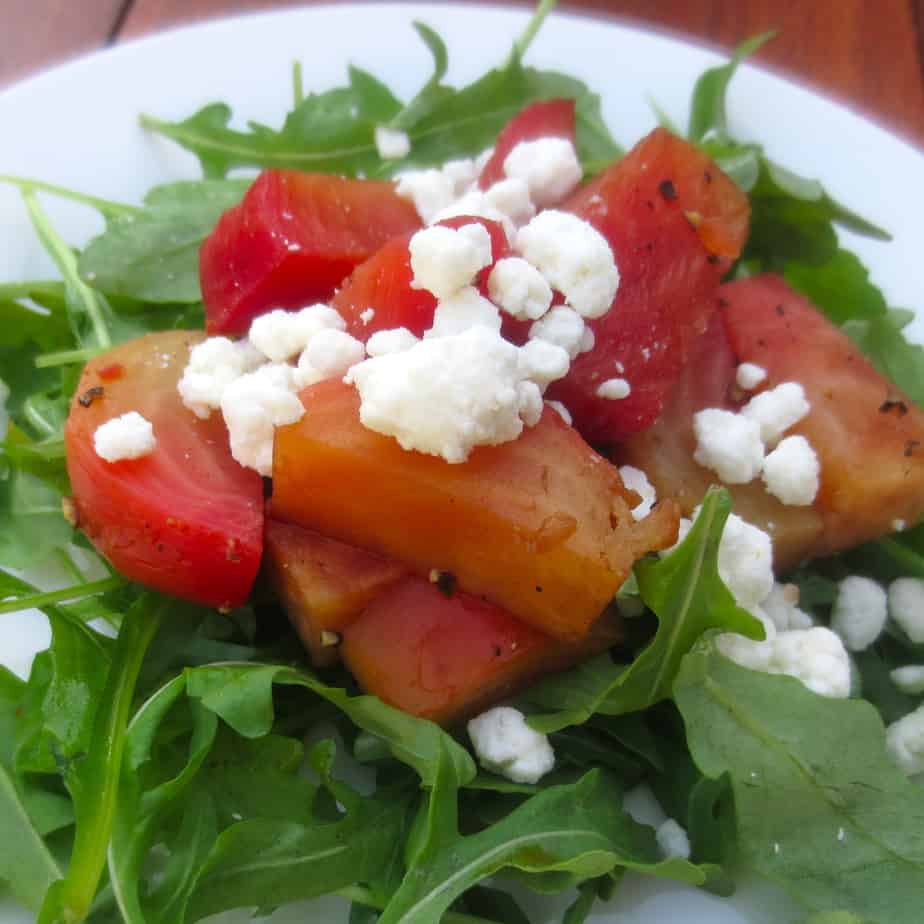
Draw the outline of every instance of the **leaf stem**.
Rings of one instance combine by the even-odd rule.
[[[37,369],[49,368],[86,362],[103,352],[103,348],[95,347],[81,348],[41,354],[35,357],[34,364]]]
[[[532,42],[542,26],[546,18],[557,4],[557,0],[540,0],[533,16],[524,32],[515,42],[511,58],[521,59],[526,53]]]
[[[890,536],[878,540],[877,544],[885,553],[909,572],[918,577],[924,578],[924,560],[921,556]]]
[[[342,889],[336,890],[335,894],[357,904],[380,910],[384,909],[384,904],[375,898],[371,890],[358,885],[354,885]],[[440,924],[497,924],[493,920],[458,912],[448,911],[440,917]]]
[[[111,347],[111,338],[98,303],[96,294],[80,277],[74,252],[68,247],[51,225],[47,215],[41,207],[32,187],[23,187],[21,193],[36,231],[42,243],[59,268],[65,280],[66,287],[72,291],[73,295],[89,318],[99,347],[105,349]]]
[[[18,187],[22,191],[41,191],[94,208],[107,218],[112,218],[140,214],[143,210],[137,207],[82,193],[40,180],[8,175],[0,175],[0,182]]]
[[[304,94],[303,73],[302,65],[300,59],[293,62],[292,74],[294,107],[298,108],[304,100],[305,96]]]
[[[97,595],[118,589],[126,584],[125,580],[118,576],[114,576],[96,581],[75,585],[55,591],[37,593],[24,596],[9,598],[0,601],[0,615],[33,608],[41,609],[45,607]]]
[[[76,832],[70,865],[66,877],[53,884],[46,895],[38,920],[40,924],[77,924],[85,919],[94,900],[105,864],[115,814],[118,786],[126,740],[126,731],[138,676],[147,649],[156,634],[169,601],[145,594],[126,613],[117,640],[106,683],[94,721],[89,753],[69,775],[68,784],[75,802]]]

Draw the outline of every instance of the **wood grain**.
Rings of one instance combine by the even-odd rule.
[[[50,65],[56,64],[82,53],[94,50],[106,44],[117,29],[124,5],[131,0],[0,0],[0,86],[11,82]]]

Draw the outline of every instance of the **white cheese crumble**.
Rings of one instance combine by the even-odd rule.
[[[753,363],[745,362],[738,366],[736,372],[736,383],[741,390],[750,391],[757,387],[764,382],[767,376],[766,370],[762,367]]]
[[[847,698],[851,689],[850,658],[839,636],[825,627],[814,627],[804,630],[791,630],[778,633],[774,638],[763,641],[755,641],[734,633],[725,633],[717,637],[718,649],[732,660],[744,667],[770,674],[782,674],[794,677],[815,693],[832,698]]]
[[[914,644],[924,644],[924,579],[907,577],[894,580],[888,588],[888,606],[891,617],[899,625]]]
[[[272,362],[281,363],[300,355],[318,331],[326,329],[344,330],[346,325],[343,319],[336,310],[326,305],[316,304],[294,312],[277,309],[257,317],[252,323],[248,335],[251,343]]]
[[[422,221],[426,224],[430,224],[439,212],[451,206],[457,195],[453,178],[436,169],[428,169],[405,172],[397,177],[396,192],[413,203]]]
[[[342,330],[328,329],[317,332],[300,356],[294,379],[295,385],[300,388],[332,378],[342,376],[354,365],[362,361],[365,356],[365,348],[362,342]]]
[[[113,463],[123,460],[137,459],[149,455],[156,448],[156,439],[151,422],[134,410],[106,421],[94,431],[94,447],[96,454],[108,462]]]
[[[741,410],[741,415],[759,424],[762,441],[768,446],[774,446],[786,430],[801,420],[809,413],[810,407],[801,384],[794,382],[786,382],[753,397]]]
[[[820,466],[816,453],[806,438],[800,435],[786,437],[764,458],[761,476],[768,492],[784,504],[792,506],[807,506],[813,504],[819,488]]]
[[[304,415],[304,407],[295,392],[295,369],[284,364],[268,364],[237,379],[225,389],[220,406],[228,431],[232,456],[242,465],[254,469],[264,476],[270,476],[272,472],[273,444],[275,427],[296,422]]]
[[[233,341],[225,337],[211,337],[193,347],[183,374],[177,384],[177,389],[184,405],[202,419],[209,417],[213,410],[219,408],[223,391],[232,381],[262,364],[266,358],[247,340]]]
[[[484,327],[493,331],[500,331],[502,322],[499,310],[492,302],[484,298],[476,288],[469,286],[457,291],[450,296],[438,302],[433,318],[432,326],[424,334],[425,338],[453,336],[475,327]]]
[[[571,414],[567,407],[560,401],[547,401],[546,404],[556,412],[564,421],[567,425],[571,426],[573,422],[573,419]]]
[[[913,695],[924,693],[924,665],[911,665],[893,669],[890,674],[890,677],[897,688],[906,693]]]
[[[601,398],[607,400],[621,400],[627,398],[631,392],[631,387],[628,381],[623,378],[616,377],[603,381],[596,390],[596,395]]]
[[[889,751],[902,771],[909,777],[924,772],[924,704],[889,726],[886,731],[886,743]]]
[[[534,784],[555,767],[555,756],[547,736],[530,728],[523,713],[514,708],[501,706],[490,709],[468,722],[467,730],[479,762],[485,769],[503,776],[514,782]]]
[[[536,215],[536,208],[530,196],[530,191],[528,185],[524,180],[517,178],[511,178],[494,183],[484,194],[485,201],[490,205],[508,217],[512,223],[518,227],[530,221]]]
[[[532,380],[542,388],[566,375],[570,367],[570,359],[567,352],[564,348],[539,339],[534,339],[528,341],[519,351],[519,356],[523,377]]]
[[[400,159],[407,156],[411,149],[411,142],[409,137],[405,132],[380,125],[375,128],[374,139],[378,154],[384,160]]]
[[[691,855],[691,847],[688,835],[685,829],[674,818],[669,818],[657,827],[655,834],[658,847],[665,858],[676,858],[689,859]]]
[[[581,350],[584,341],[585,323],[578,313],[572,309],[562,306],[557,306],[552,308],[538,320],[533,323],[529,330],[529,338],[543,340],[564,348],[572,360]]]
[[[370,307],[363,310],[359,315],[360,319],[364,325],[368,325],[374,319],[375,315],[375,309]]]
[[[884,629],[887,618],[887,593],[881,585],[869,578],[861,576],[849,576],[840,582],[831,615],[831,627],[844,641],[850,651],[862,651],[869,647],[879,636]]]
[[[428,290],[439,299],[449,298],[461,289],[471,284],[480,270],[492,263],[492,245],[489,233],[482,224],[472,223],[457,229],[440,226],[432,226],[414,233],[409,244],[410,262],[413,274],[412,287]]]
[[[375,332],[369,338],[366,344],[366,351],[369,357],[373,357],[393,353],[402,352],[409,349],[420,340],[409,330],[404,327],[387,329]]]
[[[554,137],[546,137],[518,143],[505,158],[503,167],[506,177],[523,180],[528,186],[530,196],[538,207],[545,208],[558,204],[576,187],[582,178],[583,170],[571,140]]]
[[[465,192],[476,183],[480,170],[473,158],[460,158],[448,161],[440,168],[443,175],[449,179],[452,184],[454,193],[458,196]]]
[[[619,275],[610,246],[604,237],[591,225],[572,214],[549,209],[540,213],[517,232],[516,249],[545,276],[551,286],[563,294],[568,305],[584,318],[599,318],[611,308],[619,283]]]
[[[781,632],[793,629],[806,629],[811,627],[813,623],[811,616],[798,607],[800,594],[798,586],[794,584],[786,584],[774,583],[769,594],[759,603],[759,607],[774,625],[777,631]]]
[[[454,200],[435,214],[427,224],[457,217],[478,217],[488,219],[502,225],[509,240],[516,234],[516,226],[512,219],[493,204],[484,192],[478,189],[472,189],[459,198]]]
[[[715,472],[724,483],[731,484],[742,484],[750,482],[760,473],[764,460],[764,447],[759,423],[748,417],[718,408],[708,408],[693,414],[693,428],[697,443],[693,458],[698,464]]]
[[[491,300],[514,318],[522,321],[539,319],[548,311],[552,301],[552,291],[544,276],[526,260],[518,257],[501,258],[493,267],[488,278],[488,290]]]
[[[360,419],[367,428],[396,438],[403,448],[440,456],[452,463],[464,462],[475,446],[495,445],[515,439],[522,431],[525,417],[531,421],[541,414],[542,402],[537,385],[523,380],[518,361],[518,348],[490,329],[478,325],[459,334],[422,340],[404,352],[377,356],[352,367],[345,380],[356,385],[361,397]]]
[[[657,493],[644,471],[633,466],[625,465],[619,467],[619,473],[625,486],[640,496],[641,502],[631,510],[634,519],[638,521],[645,518],[650,512],[657,499]]]

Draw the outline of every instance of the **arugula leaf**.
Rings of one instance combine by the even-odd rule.
[[[883,924],[906,924],[920,914],[920,884],[924,875],[924,791],[905,778],[886,754],[884,727],[873,706],[861,701],[827,699],[813,694],[794,678],[761,674],[747,670],[722,657],[708,641],[686,656],[675,686],[675,699],[685,721],[690,752],[701,772],[715,780],[728,773],[734,795],[739,858],[748,868],[778,883],[815,910],[845,909]]]
[[[726,97],[728,86],[740,63],[760,48],[777,33],[769,31],[745,40],[736,47],[729,62],[721,66],[707,70],[698,79],[694,87],[689,114],[688,137],[691,141],[702,142],[708,134],[713,133],[721,140],[728,140],[728,128],[726,108]]]
[[[345,690],[324,684],[309,674],[274,665],[232,665],[206,666],[187,672],[189,695],[220,716],[240,734],[250,738],[266,734],[272,726],[273,716],[272,690],[274,684],[304,688],[333,704],[361,728],[385,740],[393,757],[416,770],[424,786],[432,786],[444,750],[450,755],[453,772],[461,785],[475,776],[475,768],[471,756],[435,724],[412,716],[386,705],[373,696],[350,696]]]
[[[93,716],[92,735],[85,756],[68,767],[65,778],[74,801],[76,824],[76,835],[67,875],[53,884],[45,895],[38,919],[41,924],[63,921],[78,922],[87,916],[102,874],[116,809],[116,797],[129,714],[136,681],[146,649],[157,629],[160,609],[168,605],[170,601],[145,593],[127,613],[117,640],[104,688],[98,698]]]
[[[212,103],[182,122],[173,123],[142,115],[142,125],[171,139],[199,157],[206,178],[221,178],[236,166],[273,167],[355,175],[388,176],[410,166],[429,166],[467,155],[476,155],[493,144],[502,125],[531,102],[557,97],[570,97],[576,99],[578,152],[586,164],[603,165],[620,154],[600,115],[600,99],[578,80],[556,73],[523,67],[522,57],[534,32],[552,4],[544,2],[506,63],[458,91],[441,83],[449,60],[443,40],[430,28],[417,22],[414,27],[434,57],[434,73],[407,106],[395,111],[396,99],[385,86],[352,68],[349,85],[307,96],[289,113],[279,131],[253,123],[246,133],[229,128],[231,109],[223,103]],[[375,147],[375,128],[383,123],[407,132],[413,146],[408,158],[382,162]]]
[[[95,287],[109,294],[154,303],[193,303],[201,300],[199,280],[199,248],[224,211],[238,203],[251,183],[245,180],[207,180],[199,182],[181,182],[155,187],[146,195],[144,209],[111,218],[104,232],[89,243],[79,259],[79,271],[84,279],[92,280]]]
[[[556,711],[530,717],[530,725],[546,733],[586,721],[595,712],[616,715],[641,710],[669,697],[681,660],[705,631],[718,628],[760,638],[762,630],[758,621],[736,604],[718,574],[718,548],[724,525],[732,506],[727,491],[711,488],[704,498],[699,516],[682,544],[658,561],[644,560],[636,564],[635,572],[643,602],[659,617],[659,628],[653,640],[628,667],[614,665],[607,656],[598,657],[567,673],[545,680],[525,695],[531,704]]]
[[[860,321],[852,321],[845,326],[845,330],[881,373],[894,382],[918,405],[924,407],[924,348],[917,344],[910,343],[904,336],[894,316],[889,314]]]
[[[591,771],[574,785],[548,788],[527,801],[498,823],[477,834],[459,838],[447,829],[419,865],[412,867],[380,918],[380,924],[436,924],[458,895],[485,878],[507,867],[527,873],[551,873],[575,875],[581,879],[603,875],[619,865],[696,884],[704,882],[706,873],[684,860],[661,860],[652,829],[637,823],[621,809],[620,787],[602,771]]]

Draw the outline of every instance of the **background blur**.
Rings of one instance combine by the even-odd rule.
[[[924,0],[616,0],[560,0],[559,9],[565,12],[587,12],[685,35],[693,39],[729,48],[742,38],[770,29],[778,29],[781,36],[758,52],[757,59],[850,105],[924,148]],[[295,0],[0,0],[0,87],[76,55],[192,21],[288,6],[305,5]]]

